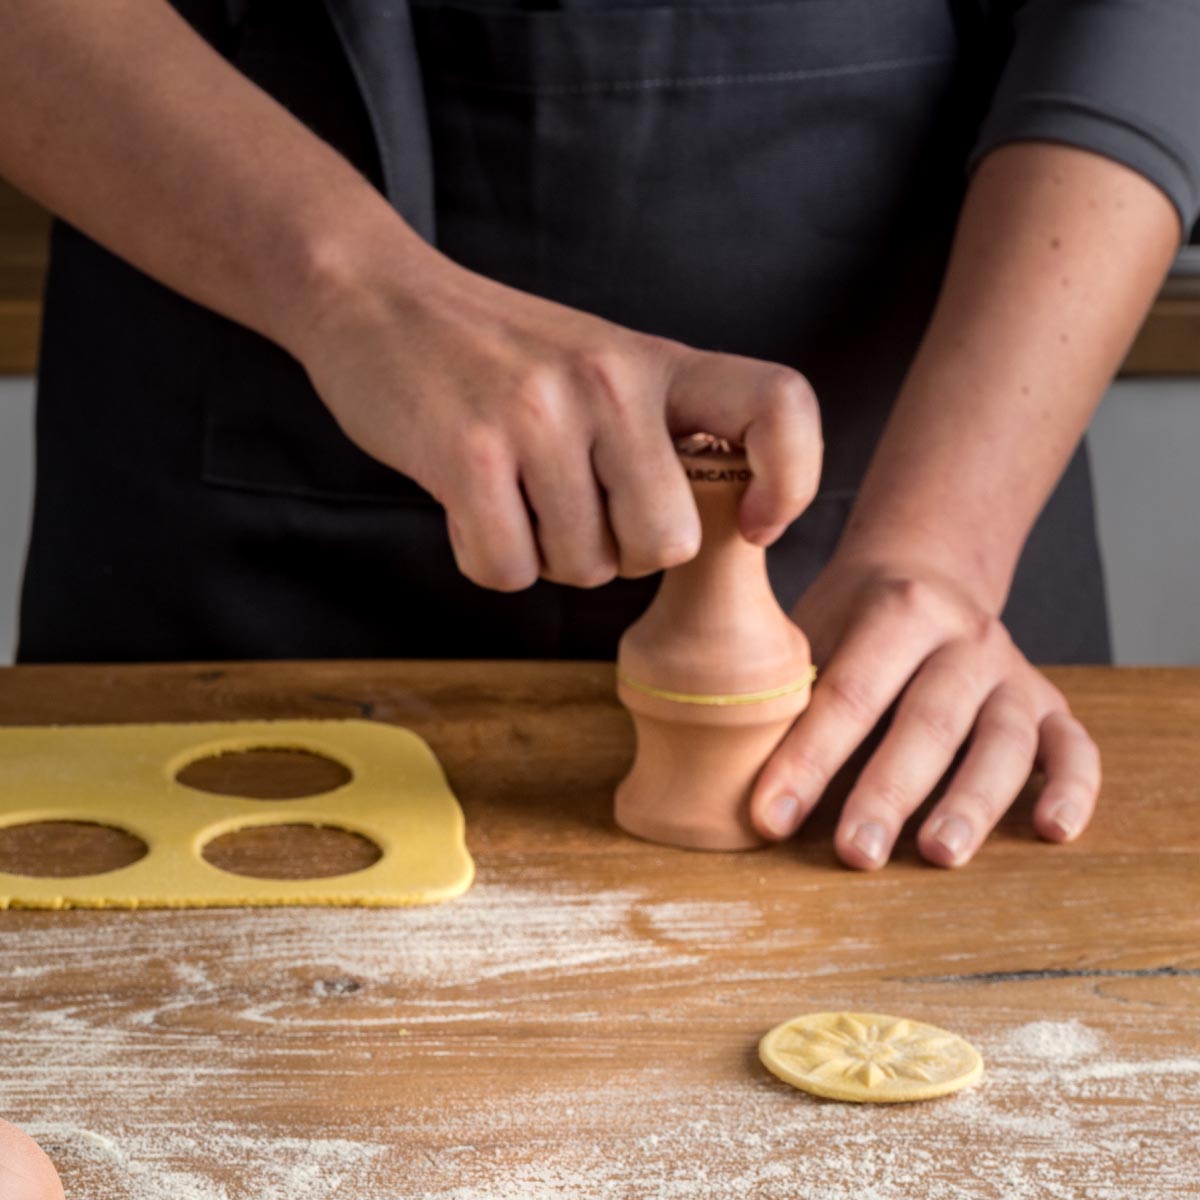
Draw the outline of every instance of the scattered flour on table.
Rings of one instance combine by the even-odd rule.
[[[482,885],[454,905],[402,911],[282,909],[240,914],[235,929],[221,913],[141,914],[130,923],[31,924],[4,945],[6,971],[0,979],[0,1112],[28,1128],[61,1164],[71,1200],[1181,1200],[1200,1197],[1200,1054],[1184,1043],[1161,1057],[1125,1058],[1097,1030],[1076,1019],[1034,1021],[977,1039],[988,1069],[979,1087],[918,1106],[847,1106],[809,1098],[758,1072],[750,1055],[723,1086],[704,1090],[653,1063],[619,1072],[598,1052],[586,1084],[532,1088],[483,1105],[458,1096],[427,1110],[370,1105],[337,1128],[314,1128],[304,1095],[335,1076],[352,1075],[371,1087],[371,1040],[434,1030],[427,1047],[459,1027],[486,1067],[487,1039],[502,1039],[506,1020],[586,1023],[634,973],[653,1020],[669,1020],[674,985],[701,970],[707,947],[763,938],[762,916],[754,902],[652,901],[633,889],[599,891]],[[257,1083],[253,1101],[296,1116],[295,1137],[214,1108],[209,1090],[235,1084],[246,1070],[273,1069],[277,1077]],[[804,979],[845,971],[871,950],[847,939],[825,944],[820,960],[789,959],[783,969],[802,995]],[[782,979],[777,955],[742,960],[727,982],[729,1008]],[[46,976],[53,980],[54,1007],[33,1008],[23,996],[44,994]],[[1161,1153],[1164,1137],[1198,1151],[1172,1162]],[[118,986],[106,987],[103,980],[136,981],[136,1003]],[[1130,1023],[1151,1020],[1143,1010],[1130,1010]]]
[[[56,1161],[86,1167],[93,1195],[79,1195],[80,1200],[231,1200],[235,1196],[253,1196],[255,1200],[313,1200],[350,1194],[341,1189],[357,1187],[364,1168],[387,1148],[343,1139],[257,1138],[219,1128],[181,1132],[173,1129],[127,1130],[118,1137],[68,1123],[32,1123],[25,1127]],[[233,1174],[240,1181],[230,1187],[194,1170],[181,1170],[173,1164],[182,1161],[242,1164]]]
[[[750,903],[734,901],[717,904],[689,901],[674,901],[645,905],[644,918],[646,927],[662,938],[680,943],[700,945],[722,945],[746,935],[763,922],[758,906]]]
[[[1039,1021],[1020,1026],[1005,1039],[1001,1048],[1008,1054],[1019,1057],[1035,1058],[1044,1063],[1062,1063],[1094,1055],[1101,1049],[1101,1040],[1095,1032],[1074,1018],[1068,1021]]]
[[[1105,1097],[1113,1112],[1079,1104],[1079,1075],[1058,1087],[1030,1086],[1018,1061],[999,1058],[992,1081],[934,1104],[855,1107],[819,1101],[750,1075],[718,1091],[679,1087],[663,1076],[580,1089],[549,1088],[515,1095],[502,1105],[402,1114],[351,1137],[288,1138],[222,1125],[173,1126],[124,1116],[91,1128],[67,1120],[26,1124],[69,1173],[83,1166],[93,1191],[71,1192],[72,1200],[619,1200],[1148,1200],[1194,1198],[1197,1161],[1165,1161],[1160,1139],[1195,1131],[1200,1089],[1200,1058],[1185,1071],[1144,1079],[1133,1062]],[[1038,1033],[1023,1025],[1006,1036],[1024,1045]],[[579,1134],[569,1143],[555,1132],[567,1123]],[[211,1175],[192,1165],[183,1164],[213,1163]]]

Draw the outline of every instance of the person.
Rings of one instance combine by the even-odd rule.
[[[58,1174],[50,1160],[37,1144],[21,1130],[5,1121],[0,1120],[0,1195],[6,1200],[64,1200],[64,1193]]]
[[[1098,751],[1063,696],[1030,662],[1104,662],[1109,645],[1083,432],[1200,204],[1200,114],[1193,65],[1200,27],[1197,1],[790,0],[733,4],[686,0],[177,0],[2,0],[1,97],[0,170],[63,218],[54,235],[39,384],[37,487],[18,651],[22,662],[352,656],[606,657],[653,590],[653,573],[695,553],[698,524],[670,439],[697,430],[746,442],[754,476],[739,516],[745,536],[769,547],[773,584],[811,639],[821,674],[812,702],[758,780],[753,812],[764,835],[790,836],[874,727],[895,712],[844,803],[834,845],[851,867],[884,865],[902,826],[951,769],[950,784],[919,830],[920,852],[944,867],[969,861],[1038,763],[1046,776],[1032,819],[1047,840],[1072,840],[1090,820],[1100,781]]]

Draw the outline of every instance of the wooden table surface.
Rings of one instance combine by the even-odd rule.
[[[1155,1200],[1200,1194],[1200,671],[1068,669],[1052,671],[1102,745],[1107,771],[1100,813],[1081,843],[1058,848],[1034,840],[1023,798],[973,866],[953,873],[922,866],[907,838],[894,865],[869,876],[840,869],[832,858],[828,815],[792,844],[738,856],[674,851],[628,840],[610,824],[611,791],[632,753],[628,723],[612,699],[612,668],[601,664],[322,664],[22,669],[0,672],[0,724],[358,716],[410,726],[433,744],[462,802],[479,879],[465,898],[423,909],[0,913],[0,1113],[35,1134],[59,1164],[70,1200],[521,1200],[568,1197],[920,1200],[1055,1197]],[[902,1014],[957,1029],[982,1049],[986,1079],[969,1092],[920,1105],[860,1107],[815,1100],[778,1083],[756,1064],[756,1038],[786,1016],[831,1008]]]

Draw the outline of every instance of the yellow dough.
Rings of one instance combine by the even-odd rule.
[[[31,822],[84,821],[118,827],[142,839],[150,850],[140,861],[108,873],[70,878],[39,878],[0,873],[0,907],[103,908],[305,905],[406,906],[445,900],[468,889],[475,869],[465,846],[463,814],[430,747],[413,732],[373,721],[295,721],[0,728],[0,828]],[[203,860],[201,850],[212,838],[241,828],[280,824],[331,826],[363,835],[380,847],[381,859],[364,869],[337,877],[307,880],[267,880],[231,874]],[[190,763],[218,754],[259,749],[304,750],[340,762],[353,776],[344,786],[317,796],[291,800],[260,800],[205,793],[178,783],[175,776]]]
[[[923,1100],[951,1093],[978,1081],[983,1071],[982,1058],[970,1044],[953,1033],[916,1021],[877,1014],[817,1013],[792,1018],[768,1032],[759,1043],[760,1060],[773,1074],[793,1086],[819,1096],[843,1101],[883,1103]]]

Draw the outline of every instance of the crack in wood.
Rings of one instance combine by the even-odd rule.
[[[1057,968],[999,971],[957,974],[899,977],[899,982],[950,984],[983,984],[1071,979],[1144,979],[1167,978],[1200,978],[1200,968],[1190,968],[1169,965],[1152,968],[1122,969],[1073,969]]]
[[[309,693],[309,698],[320,703],[331,703],[349,706],[357,710],[360,716],[366,719],[374,718],[376,711],[376,705],[373,701],[359,700],[351,697],[328,693],[318,692]]]

